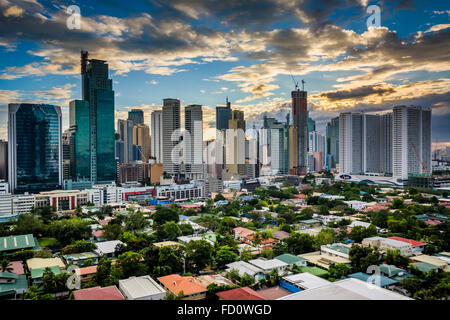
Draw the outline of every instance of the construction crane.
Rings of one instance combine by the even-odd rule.
[[[297,92],[298,88],[298,81],[296,81],[291,72],[290,74],[291,76],[295,86],[295,89]],[[303,83],[303,80],[302,81]]]
[[[420,163],[422,167],[422,174],[425,174],[425,170],[427,165],[427,162],[421,160],[420,155],[415,145],[414,144],[413,142],[412,144],[413,150],[414,150],[419,162],[420,162]]]

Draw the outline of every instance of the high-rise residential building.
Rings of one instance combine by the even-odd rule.
[[[314,158],[314,163],[308,163],[308,167],[310,171],[319,171],[324,169],[325,163],[325,159],[324,155],[326,150],[326,139],[324,135],[315,131],[309,132],[308,150],[309,154],[313,154]],[[322,162],[319,166],[318,164],[321,160]]]
[[[128,112],[128,120],[131,120],[133,123],[133,127],[140,124],[144,124],[144,114],[143,110],[139,109],[132,109],[132,110]]]
[[[308,161],[308,121],[307,98],[307,92],[303,90],[301,92],[298,88],[297,90],[291,92],[292,102],[292,111],[294,127],[297,128],[298,140],[298,153],[297,170],[296,174],[306,173]]]
[[[8,152],[9,184],[11,193],[22,193],[26,192],[35,193],[61,188],[63,178],[62,165],[62,116],[60,106],[41,104],[9,104],[8,111]]]
[[[393,149],[392,140],[393,142],[392,131],[393,127],[392,120],[393,114],[391,113],[380,115],[380,172],[386,174],[392,174],[392,147]]]
[[[0,140],[0,180],[8,180],[8,142],[6,141]]]
[[[181,140],[180,123],[180,101],[177,99],[169,99],[163,99],[162,117],[163,145],[164,145],[163,152],[163,168],[164,172],[170,175],[178,175],[180,172],[180,165],[182,156],[179,151],[180,146],[178,146]]]
[[[316,131],[316,124],[314,120],[312,118],[308,117],[307,121],[308,133],[315,131]]]
[[[147,125],[143,124],[138,124],[133,127],[133,144],[138,147],[140,147],[140,157],[142,161],[146,163],[149,161],[151,154],[151,148],[150,129]],[[137,156],[136,161],[138,157]]]
[[[118,122],[117,129],[118,127],[118,132],[120,136],[120,140],[123,141],[124,147],[124,163],[126,163],[131,162],[135,160],[135,157],[133,145],[133,121],[131,120],[127,120],[119,119]]]
[[[295,126],[291,125],[289,127],[289,174],[295,174],[297,170],[298,156],[298,134],[297,129]]]
[[[278,121],[274,118],[264,117],[263,127],[266,131],[267,137],[267,144],[268,148],[267,152],[270,159],[271,174],[289,174],[289,168],[289,116],[288,114],[286,123],[282,123]]]
[[[152,111],[151,118],[151,157],[154,159],[155,163],[162,163],[163,151],[163,135],[162,126],[163,128],[162,121],[162,110]]]
[[[381,173],[380,160],[380,152],[381,148],[380,139],[381,135],[380,130],[380,115],[363,114],[363,126],[362,130],[363,138],[363,173]]]
[[[73,127],[70,132],[76,131],[75,138],[83,141],[75,141],[74,144],[79,146],[84,145],[81,149],[76,149],[74,157],[78,163],[80,157],[83,158],[80,171],[77,163],[74,179],[85,175],[85,162],[86,152],[84,144],[88,143],[89,149],[89,176],[89,180],[93,183],[110,183],[116,180],[115,138],[114,117],[114,92],[112,88],[112,81],[109,77],[108,72],[108,65],[105,61],[93,59],[88,59],[88,52],[82,51],[81,56],[82,98],[83,102],[75,100],[70,105],[75,107],[76,111],[73,121]]]
[[[228,128],[226,131],[226,136],[225,140],[226,146],[225,148],[226,152],[226,163],[227,173],[232,176],[241,175],[245,175],[245,127],[244,112],[239,110],[232,110],[230,119],[228,122]]]
[[[328,169],[335,169],[339,161],[339,117],[336,117],[326,124],[326,143],[327,149],[326,153],[329,160],[327,164]]]
[[[347,112],[345,113],[341,113],[339,117],[339,172],[342,174],[359,174],[363,173],[363,167],[364,163],[363,158],[363,113],[355,113]]]
[[[203,162],[203,120],[202,105],[189,105],[185,107],[185,128],[186,134],[184,140],[184,165],[186,177],[195,180],[202,179],[204,175]]]
[[[393,177],[399,182],[407,180],[410,174],[420,174],[431,175],[431,109],[425,109],[423,110],[419,107],[397,106],[393,108],[393,125],[392,129],[393,143],[393,153],[392,157]]]

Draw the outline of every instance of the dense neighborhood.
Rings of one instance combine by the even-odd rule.
[[[450,293],[450,226],[449,222],[450,202],[447,192],[428,189],[402,188],[336,181],[324,174],[306,175],[301,183],[280,181],[255,188],[252,192],[227,189],[209,199],[199,198],[177,201],[168,197],[142,201],[128,200],[116,205],[78,205],[75,210],[62,211],[50,206],[35,208],[13,220],[0,223],[0,299],[37,300],[71,299],[78,300],[264,300],[356,299],[391,300],[415,299],[426,300],[447,300]]]

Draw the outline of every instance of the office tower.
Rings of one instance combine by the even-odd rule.
[[[217,106],[216,109],[216,129],[219,130],[228,129],[228,122],[231,118],[231,105],[227,97],[226,102],[226,106]]]
[[[115,156],[118,163],[124,163],[124,142],[120,139],[116,139],[115,144]]]
[[[11,193],[22,193],[26,192],[35,193],[57,189],[62,185],[62,143],[61,139],[62,131],[62,116],[60,106],[41,104],[9,104],[8,113],[8,149],[9,184]]]
[[[64,131],[62,135],[62,151],[63,157],[62,155],[63,176],[63,180],[67,180],[71,179],[71,152],[70,137],[70,133],[69,129],[65,131]]]
[[[0,180],[8,180],[8,142],[6,141],[0,140]]]
[[[339,161],[339,117],[336,117],[326,124],[326,144],[327,148],[326,153],[329,159],[329,163],[327,163],[328,169],[335,169]]]
[[[203,120],[202,105],[189,105],[185,107],[185,128],[186,134],[184,140],[184,159],[186,178],[197,180],[203,178]]]
[[[309,132],[308,150],[309,154],[313,154],[314,158],[314,163],[308,163],[308,168],[309,166],[310,171],[319,171],[324,169],[325,163],[325,157],[324,157],[326,150],[326,139],[325,135],[315,131]],[[321,161],[323,162],[319,165],[317,163]]]
[[[119,119],[118,122],[118,132],[120,136],[120,140],[123,141],[124,149],[124,163],[126,163],[131,162],[135,160],[135,155],[133,145],[133,121],[131,120],[127,120]]]
[[[181,156],[178,150],[181,147],[177,145],[181,142],[180,135],[180,101],[177,99],[163,99],[162,117],[163,145],[164,145],[163,152],[163,171],[170,175],[178,175],[180,172]]]
[[[388,113],[380,116],[380,172],[387,174],[392,174],[392,131],[392,121],[393,113]]]
[[[393,159],[392,163],[393,169],[393,176],[398,182],[407,181],[410,175],[418,174],[431,175],[431,109],[422,110],[420,107],[397,106],[393,108],[393,129],[392,133],[393,137]]]
[[[88,100],[75,100],[70,102],[69,107],[69,119],[71,166],[71,179],[75,181],[91,181],[91,157],[90,134],[90,113]]]
[[[133,123],[133,127],[140,124],[144,124],[144,115],[143,110],[139,109],[132,109],[132,110],[128,112],[128,120],[131,120]]]
[[[245,141],[245,158],[246,172],[245,174],[247,178],[252,179],[256,178],[258,174],[257,165],[257,152],[258,150],[257,139],[251,137],[247,137]]]
[[[380,130],[380,115],[374,115],[364,114],[363,117],[363,173],[377,173],[381,172],[380,161],[380,152],[381,148],[380,139],[381,135]]]
[[[314,120],[309,117],[308,117],[307,121],[308,133],[315,131],[316,131],[316,124]]]
[[[163,128],[162,121],[162,110],[153,111],[151,115],[151,156],[155,161],[155,163],[162,163],[163,151],[163,135],[162,126]]]
[[[298,90],[291,92],[292,102],[292,111],[294,127],[297,129],[298,139],[298,159],[296,167],[296,174],[301,174],[306,173],[307,166],[308,162],[307,156],[308,152],[308,124],[307,96],[307,92]]]
[[[151,144],[150,133],[150,129],[147,125],[143,124],[138,124],[133,127],[133,144],[138,147],[140,147],[140,152],[138,156],[135,160],[138,160],[139,157],[143,162],[147,163],[149,161],[151,154],[151,150],[150,146]]]
[[[81,51],[82,99],[87,103],[78,103],[77,108],[88,108],[88,132],[86,132],[85,124],[80,123],[77,118],[75,125],[77,130],[82,130],[79,136],[89,143],[90,148],[89,153],[90,162],[89,160],[90,181],[93,183],[108,183],[115,181],[117,172],[115,156],[114,100],[114,92],[112,89],[112,80],[108,78],[108,65],[105,61],[93,59],[88,59],[88,52]],[[75,159],[79,159],[79,153],[76,151]],[[86,111],[82,111],[83,117]],[[77,105],[76,101],[73,105]]]
[[[339,117],[339,170],[340,174],[361,174],[363,171],[363,130],[363,114],[347,112],[348,113],[341,113]]]
[[[226,131],[226,148],[226,163],[227,173],[232,176],[239,175],[245,175],[245,127],[244,112],[237,110],[231,110],[231,117],[228,123],[228,128]]]

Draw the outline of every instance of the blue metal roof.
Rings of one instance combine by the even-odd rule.
[[[371,283],[376,285],[380,284],[380,287],[385,287],[393,284],[398,283],[398,281],[390,279],[390,278],[380,275],[375,275],[368,281]],[[359,272],[357,273],[349,274],[348,277],[358,279],[367,282],[367,281],[372,275],[366,274],[368,273]]]

